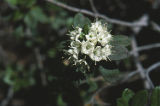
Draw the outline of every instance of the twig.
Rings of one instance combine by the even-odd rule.
[[[156,23],[152,21],[151,24],[154,30],[160,32],[160,26]]]
[[[11,87],[8,89],[8,92],[6,98],[1,102],[0,106],[6,106],[10,103],[9,102],[13,96],[14,95],[14,91],[13,86],[9,86]]]
[[[137,70],[135,71],[133,71],[127,74],[126,77],[123,78],[121,82],[122,83],[127,81],[135,75],[139,73],[139,71]]]
[[[93,12],[83,9],[81,9],[67,5],[63,3],[53,0],[45,0],[47,1],[58,6],[66,9],[70,11],[83,13],[84,14],[94,17],[96,17],[96,16],[97,15],[97,17],[104,19],[105,20],[110,23],[115,24],[126,26],[130,27],[147,26],[147,24],[142,22],[137,21],[135,22],[128,22],[115,19],[110,18],[102,14],[97,13],[97,14],[95,14]]]
[[[106,87],[107,89],[108,85],[109,84],[105,85],[96,91],[93,95],[90,101],[90,102],[92,105],[92,106],[97,103],[94,102],[95,99],[95,96],[105,89]],[[103,102],[104,106],[110,106],[110,104],[108,103],[104,103]]]
[[[138,51],[141,51],[151,49],[160,47],[160,43],[154,43],[156,44],[152,44],[143,46],[137,48]]]
[[[47,85],[46,73],[44,71],[43,61],[42,57],[38,48],[34,48],[36,49],[34,50],[37,62],[38,67],[40,71],[41,78],[42,82],[42,85],[45,86]]]
[[[160,62],[158,62],[154,64],[149,67],[146,71],[148,74],[153,70],[157,68],[158,67],[160,67]]]
[[[102,76],[99,76],[95,78],[90,78],[91,81],[95,82],[99,81],[103,81],[104,80]],[[87,80],[82,80],[80,84],[82,85],[83,84],[87,83],[89,81]]]
[[[9,59],[6,53],[2,47],[0,44],[0,61],[1,59],[4,64],[6,67],[9,63]]]
[[[151,84],[150,80],[146,79],[146,77],[145,70],[139,60],[139,54],[137,50],[137,45],[136,40],[134,35],[132,35],[132,47],[133,51],[134,61],[136,65],[137,69],[139,72],[141,77],[144,81],[144,84],[146,89],[150,89],[153,88],[152,84]]]
[[[137,70],[135,71],[131,71],[129,74],[128,72],[126,76],[125,74],[125,76],[122,80],[121,83],[125,82],[129,79],[135,75],[139,73],[139,71]],[[94,82],[100,81],[104,81],[104,78],[101,76],[99,76],[97,77],[89,79]],[[87,80],[82,80],[80,84],[82,85],[83,84],[87,83]]]
[[[93,0],[89,0],[92,10],[95,14],[97,18],[97,14],[98,12],[94,4]]]
[[[150,72],[157,68],[158,67],[160,67],[160,62],[158,62],[154,64],[149,67],[146,71],[146,78],[149,80],[153,87],[154,87],[154,85],[152,81],[149,76]]]
[[[136,51],[140,52],[146,50],[157,48],[160,48],[160,43],[157,43],[148,45],[141,46],[136,48]],[[133,51],[132,52],[131,50],[130,55],[133,55]]]

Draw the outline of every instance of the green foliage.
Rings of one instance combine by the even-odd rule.
[[[63,100],[62,95],[59,95],[57,99],[57,106],[67,106],[67,105]]]
[[[48,19],[46,15],[44,13],[41,8],[37,6],[37,7],[32,8],[30,12],[31,17],[36,20],[42,23],[44,23],[48,21]]]
[[[87,24],[85,24],[83,28],[83,30],[84,34],[88,34],[89,30],[89,25]]]
[[[66,11],[61,11],[58,13],[57,14],[55,17],[50,17],[51,26],[52,28],[57,30],[58,29],[59,29],[64,26],[68,27],[69,29],[73,23],[73,18],[69,16],[68,15]]]
[[[48,18],[47,17],[42,10],[42,9],[37,6],[38,7],[34,7],[28,12],[29,13],[25,15],[24,20],[24,21],[28,27],[32,28],[36,28],[36,27],[38,23],[38,22],[43,23],[44,23],[48,22]]]
[[[131,106],[146,106],[148,98],[148,94],[147,90],[143,90],[138,92],[133,96],[131,104]]]
[[[7,2],[12,6],[22,5],[26,7],[31,8],[36,2],[36,0],[4,0]]]
[[[126,47],[127,46],[129,46],[131,42],[129,38],[127,36],[121,35],[117,35],[113,36],[113,38],[109,41],[111,42],[109,42],[111,46],[112,44],[111,50],[112,52],[110,56],[109,55],[109,59],[114,60],[120,60],[128,57],[128,51]]]
[[[109,59],[114,60],[120,60],[128,57],[128,50],[123,46],[119,45],[115,45],[111,47],[111,55],[109,55]]]
[[[20,88],[24,88],[28,86],[30,86],[36,83],[35,82],[35,81],[33,77],[34,73],[33,74],[34,70],[31,70],[27,72],[24,71],[23,67],[19,66],[18,65],[17,69],[11,68],[13,67],[8,66],[3,76],[3,79],[6,84],[13,86],[15,90],[19,90]]]
[[[151,97],[151,106],[160,106],[160,86],[158,87],[156,87],[153,91]]]
[[[52,48],[49,50],[48,51],[48,56],[52,58],[54,58],[56,55],[56,49]]]
[[[151,100],[150,106],[160,106],[160,87],[155,87],[152,92],[150,99],[150,101],[149,99],[149,95],[147,90],[142,90],[138,92],[135,94],[134,93],[134,92],[128,89],[125,89],[122,94],[122,97],[118,99],[117,100],[117,106],[146,106],[146,105],[148,106],[148,99],[150,102]]]
[[[18,26],[13,33],[17,38],[17,39],[21,37],[23,37],[24,33],[23,28],[23,26]]]
[[[59,82],[67,82],[66,85],[71,82],[75,82],[74,76],[70,70],[66,72],[66,66],[65,69],[59,60],[54,61],[53,59],[58,55],[59,57],[59,51],[63,50],[67,42],[63,42],[65,36],[58,36],[57,32],[59,33],[64,29],[68,28],[72,25],[75,27],[80,27],[83,29],[83,33],[81,35],[82,39],[88,33],[91,22],[87,17],[80,13],[76,14],[74,18],[68,14],[68,12],[54,6],[48,6],[46,9],[44,4],[43,6],[39,5],[38,0],[5,0],[9,5],[4,12],[4,18],[8,30],[10,26],[13,33],[13,40],[17,39],[22,42],[18,42],[19,45],[12,45],[16,47],[19,46],[23,48],[27,47],[32,49],[26,50],[26,51],[31,53],[25,53],[23,54],[29,56],[34,54],[34,49],[35,46],[39,48],[41,53],[42,50],[46,59],[44,63],[44,70],[47,70],[46,75],[47,78],[51,84],[56,82],[56,87],[62,89]],[[32,69],[28,68],[31,64],[36,65],[38,64],[34,60],[27,57],[24,58],[29,62],[24,63],[24,67],[14,64],[20,61],[19,57],[14,60],[16,62],[14,63],[11,62],[11,66],[6,65],[5,71],[0,73],[0,76],[4,83],[10,86],[13,86],[16,91],[20,90],[22,88],[26,88],[35,84],[36,79],[34,75],[37,69]],[[135,94],[129,89],[125,89],[122,95],[122,97],[117,100],[117,106],[129,106],[131,102],[131,106],[144,106],[147,102],[148,95],[147,91],[141,91]],[[121,35],[117,35],[112,37],[114,38],[109,42],[112,46],[112,55],[109,56],[109,59],[114,60],[120,60],[125,58],[128,56],[128,52],[126,48],[130,44],[130,40],[128,37]],[[101,66],[99,68],[100,72],[105,80],[106,81],[112,83],[116,83],[120,78],[120,71],[117,69],[106,69]],[[84,98],[88,101],[92,95],[92,93],[98,89],[98,83],[87,78],[88,87],[86,91],[81,91]],[[151,98],[151,106],[160,106],[160,88],[158,87],[153,90]],[[57,106],[68,106],[63,100],[62,94],[60,93],[57,98]],[[83,63],[84,66],[80,67],[77,67],[77,73],[81,72],[86,75],[87,69]],[[82,78],[78,78],[80,75],[77,75],[76,77],[76,81]],[[16,48],[13,52],[19,52]],[[55,70],[55,66],[58,67],[58,71]],[[15,54],[20,56],[18,55],[22,52]],[[56,65],[60,63],[60,66]],[[62,40],[62,42],[57,40]],[[54,44],[55,40],[57,42]],[[48,85],[49,87],[52,85]],[[46,69],[45,64],[47,67]],[[2,45],[3,48],[3,42]],[[5,31],[8,32],[10,31]]]
[[[82,15],[84,14],[79,13],[77,14],[76,14],[74,18],[73,25],[74,27],[78,27],[77,26],[82,28],[86,25],[90,25],[91,21],[86,17]]]
[[[129,106],[129,102],[134,95],[134,92],[128,89],[125,89],[122,94],[122,97],[118,99],[117,100],[117,106]]]
[[[99,68],[100,72],[105,80],[112,83],[115,83],[119,80],[120,76],[119,78],[120,71],[117,69],[106,69],[101,66]]]
[[[88,92],[93,92],[97,90],[98,86],[96,82],[88,80],[88,83],[90,87],[88,90]]]
[[[131,42],[129,38],[127,36],[121,35],[117,35],[113,36],[113,37],[110,42],[111,45],[118,45],[125,46],[129,46]]]
[[[6,0],[9,4],[14,5],[16,5],[18,2],[18,0]]]

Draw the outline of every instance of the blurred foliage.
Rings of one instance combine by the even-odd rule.
[[[17,69],[11,68],[13,67],[8,66],[3,74],[3,76],[2,76],[5,83],[9,85],[14,87],[15,90],[19,90],[19,89],[27,87],[32,85],[35,84],[34,75],[33,76],[34,70],[30,69],[28,72],[21,66],[14,67]]]
[[[9,52],[16,55],[16,57],[8,57],[10,61],[5,67],[0,69],[0,77],[3,83],[13,87],[16,92],[26,89],[34,87],[39,85],[39,81],[44,80],[43,77],[39,79],[40,73],[38,72],[44,71],[46,74],[46,78],[47,82],[51,83],[58,82],[64,79],[62,74],[64,69],[62,69],[55,71],[55,66],[54,64],[55,60],[57,61],[61,61],[61,55],[59,55],[59,50],[63,48],[63,43],[64,37],[60,36],[59,33],[63,36],[66,32],[65,28],[70,28],[73,23],[73,19],[71,15],[67,12],[61,8],[52,5],[44,1],[34,0],[3,0],[0,4],[4,9],[0,11],[0,22],[4,21],[0,25],[5,29],[6,27],[7,32],[10,32],[9,35],[6,33],[3,38],[3,35],[0,39],[8,38],[12,38],[14,42],[10,48],[8,44],[10,41],[6,40],[1,42],[1,46],[8,46],[4,49]],[[56,104],[60,106],[66,106],[66,102],[63,102],[62,95],[56,95],[52,94],[52,98],[57,98]],[[40,57],[36,57],[37,53],[36,55],[35,51],[37,47],[39,50]],[[56,65],[56,67],[65,67],[62,63]],[[42,58],[40,63],[36,61],[40,61],[35,58]],[[50,84],[49,88],[55,85]],[[15,46],[15,51],[11,49]],[[45,66],[40,66],[41,62]],[[59,92],[57,89],[53,92]],[[58,74],[54,74],[53,70],[54,71]],[[1,63],[4,62],[0,60]],[[59,76],[61,78],[56,78]],[[46,63],[50,62],[50,64]],[[45,60],[42,59],[45,58]]]
[[[128,89],[125,89],[122,94],[122,97],[117,100],[117,106],[129,106],[129,100],[133,97],[134,93],[134,92]]]
[[[159,106],[159,103],[160,99],[159,101],[160,93],[160,87],[155,87],[152,92],[151,97],[149,94],[147,90],[142,90],[136,93],[135,93],[132,91],[128,89],[125,89],[122,94],[122,97],[118,99],[117,100],[117,106],[146,106],[150,100],[151,106]]]
[[[100,72],[106,81],[112,83],[112,84],[115,83],[120,80],[120,71],[117,69],[106,69],[101,66],[100,65],[99,70]]]
[[[160,104],[160,87],[156,87],[153,91],[151,97],[151,106],[159,106]]]

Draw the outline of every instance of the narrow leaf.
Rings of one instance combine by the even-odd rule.
[[[119,75],[120,73],[118,69],[106,69],[101,66],[99,68],[100,72],[105,80],[109,82],[114,83],[119,79]]]
[[[110,56],[109,54],[109,59],[112,60],[120,60],[128,57],[128,51],[124,46],[116,45],[111,47],[111,52],[112,52]]]
[[[151,97],[151,106],[160,106],[160,87],[156,87],[153,91]]]
[[[146,106],[148,97],[148,92],[145,90],[141,91],[140,91],[137,93],[136,94],[133,98],[132,101],[131,106]]]
[[[76,26],[83,28],[85,26],[83,25],[89,24],[92,22],[86,17],[82,15],[84,14],[79,13],[77,14],[76,14],[73,21],[74,27],[78,27]]]
[[[131,41],[130,40],[127,36],[121,35],[115,35],[117,36],[113,36],[112,40],[110,42],[111,45],[119,45],[126,46],[130,45]]]
[[[129,102],[132,97],[134,96],[134,92],[128,89],[125,89],[122,94],[122,97],[118,99],[117,100],[117,106],[129,106]]]

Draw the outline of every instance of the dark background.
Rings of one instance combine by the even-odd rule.
[[[68,29],[71,29],[73,20],[75,13],[56,6],[44,0],[1,0],[0,3],[0,100],[1,102],[6,99],[10,87],[13,87],[14,93],[9,100],[8,106],[67,106],[82,106],[84,105],[89,106],[87,103],[97,89],[99,89],[107,83],[102,80],[97,82],[81,84],[77,83],[81,80],[85,80],[86,76],[81,72],[76,72],[76,67],[71,65],[62,51],[64,45],[62,43],[70,38],[66,35]],[[154,22],[160,25],[160,2],[157,0],[94,0],[95,7],[97,8],[98,12],[112,18],[132,22],[137,20],[145,14],[149,17],[148,26],[142,28],[138,34],[135,34],[138,45],[139,46],[147,45],[160,42],[160,31],[155,30],[150,23]],[[103,101],[110,103],[114,106],[116,105],[116,99],[121,96],[121,92],[126,88],[129,88],[135,91],[135,92],[139,90],[144,89],[143,82],[138,75],[135,78],[120,84],[119,83],[112,85],[112,83],[104,90],[97,97],[99,101]],[[140,52],[139,58],[145,68],[147,68],[160,60],[160,48],[156,48]],[[114,62],[106,62],[98,63],[108,68],[119,68],[121,72],[130,72],[136,69],[132,56],[127,59],[120,61],[118,65]],[[58,1],[74,7],[81,8],[92,11],[90,4],[88,0],[58,0]],[[112,34],[121,34],[129,37],[134,34],[133,29],[125,26],[112,24]],[[160,85],[160,68],[156,68],[150,75],[153,82],[156,86]],[[94,71],[88,73],[93,78],[100,75],[97,69],[97,66],[93,66]],[[90,16],[85,15],[93,21],[96,19]]]

